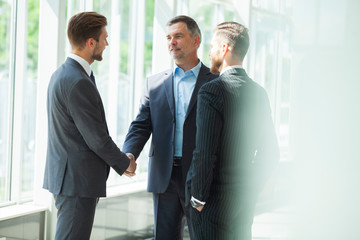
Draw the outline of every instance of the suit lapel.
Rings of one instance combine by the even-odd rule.
[[[185,119],[186,119],[197,101],[197,94],[203,84],[209,81],[209,76],[210,74],[209,69],[208,69],[202,64],[194,89],[190,100],[186,115]]]
[[[165,78],[164,83],[165,91],[169,105],[172,115],[173,116],[175,116],[175,107],[174,98],[173,81],[173,74],[170,72],[166,72],[165,74]]]

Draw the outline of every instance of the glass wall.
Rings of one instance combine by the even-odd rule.
[[[11,122],[12,114],[10,103],[11,105],[11,94],[12,96],[11,88],[12,84],[10,79],[12,67],[10,66],[12,39],[12,33],[11,29],[12,17],[13,4],[8,1],[0,1],[0,37],[2,40],[2,44],[0,44],[0,117],[0,187],[0,203],[8,200],[9,196],[9,178],[10,174],[9,169],[9,163],[8,159],[10,158],[9,143],[9,134],[11,131]]]
[[[39,19],[39,0],[28,0],[28,8],[26,38],[26,64],[25,62],[26,74],[22,80],[23,89],[22,98],[22,103],[23,107],[22,116],[21,151],[21,180],[21,200],[31,200],[32,196],[34,179],[35,143],[36,110],[37,92],[37,81],[38,77],[37,73],[38,65],[38,41]]]
[[[289,127],[290,117],[290,104],[291,80],[290,76],[291,68],[290,42],[291,34],[291,24],[289,12],[291,10],[289,1],[253,1],[250,17],[251,16],[249,29],[251,38],[249,56],[249,72],[252,78],[264,87],[267,91],[270,101],[279,141],[282,162],[289,159],[288,153],[289,151],[289,139],[290,131]]]
[[[38,42],[39,12],[39,0],[29,0],[27,1],[0,1],[0,35],[5,43],[0,45],[0,83],[1,87],[0,122],[0,203],[11,202],[22,202],[32,200],[32,196],[34,180],[35,131],[37,84]]]

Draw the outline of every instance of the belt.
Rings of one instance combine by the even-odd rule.
[[[178,167],[182,165],[182,157],[174,157],[173,160],[173,165],[174,167]]]

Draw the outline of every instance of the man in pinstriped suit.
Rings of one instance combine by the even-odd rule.
[[[193,160],[187,177],[186,190],[186,201],[191,203],[193,207],[190,213],[191,224],[194,231],[195,239],[219,239],[223,240],[233,239],[250,240],[254,209],[258,193],[264,185],[279,158],[279,150],[272,120],[270,106],[267,94],[262,87],[249,78],[242,66],[243,59],[248,49],[249,43],[248,31],[243,25],[233,22],[226,22],[218,25],[215,30],[209,55],[212,63],[211,72],[216,73],[220,72],[219,78],[203,85],[198,94],[196,147],[193,156]]]

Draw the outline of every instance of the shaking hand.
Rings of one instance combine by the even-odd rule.
[[[128,153],[127,154],[128,158],[130,159],[130,163],[128,168],[127,169],[124,173],[125,176],[131,177],[136,175],[135,170],[136,172],[137,163],[136,165],[135,159],[133,155],[134,154]]]

